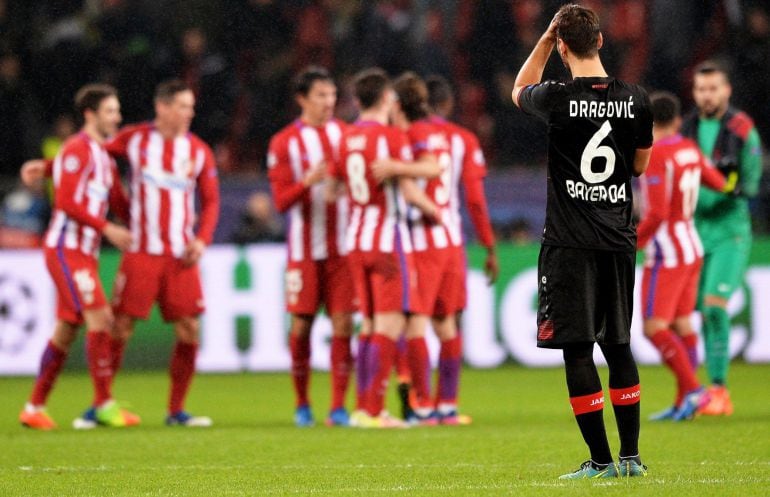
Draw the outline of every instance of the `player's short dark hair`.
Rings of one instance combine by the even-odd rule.
[[[166,103],[170,103],[178,93],[192,90],[192,88],[185,82],[179,79],[172,79],[161,82],[156,88],[154,98],[155,101],[160,101]]]
[[[707,60],[698,64],[694,69],[694,75],[704,75],[719,74],[723,75],[726,81],[729,82],[730,81],[728,71],[725,66],[717,61],[713,60]]]
[[[391,85],[390,79],[385,71],[379,68],[369,68],[358,73],[354,78],[354,90],[355,96],[363,109],[371,108],[379,102],[385,92]]]
[[[396,79],[393,85],[399,100],[401,108],[409,121],[415,121],[429,116],[428,97],[428,90],[426,84],[416,73],[410,71],[404,73]]]
[[[600,32],[600,25],[598,16],[593,10],[576,4],[569,4],[561,7],[557,13],[556,21],[557,35],[577,57],[583,59],[595,56],[598,52],[598,43]]]
[[[654,124],[667,125],[673,122],[676,118],[680,116],[681,110],[681,103],[679,98],[672,93],[665,91],[652,92],[650,96],[651,110]]]
[[[334,80],[328,70],[320,66],[312,65],[304,69],[295,76],[292,82],[292,93],[295,95],[307,96],[315,82],[320,81],[328,82],[333,84]]]
[[[435,110],[438,107],[447,103],[453,99],[453,91],[451,85],[443,76],[437,75],[430,75],[425,81],[428,91],[428,103],[431,109]]]
[[[79,89],[75,96],[74,103],[76,113],[80,118],[84,115],[86,110],[97,111],[102,101],[107,98],[113,96],[117,97],[117,90],[111,85],[99,83],[95,83],[86,85]]]

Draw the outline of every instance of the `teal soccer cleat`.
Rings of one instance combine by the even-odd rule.
[[[618,470],[617,465],[613,462],[606,465],[595,464],[591,459],[581,464],[580,468],[574,472],[566,474],[560,476],[559,479],[566,480],[589,479],[612,478],[618,477]]]
[[[621,478],[636,477],[647,477],[647,467],[641,463],[638,458],[621,458],[618,464],[619,468],[619,475]]]

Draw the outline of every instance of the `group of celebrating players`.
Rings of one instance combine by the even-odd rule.
[[[671,93],[653,93],[607,76],[597,54],[603,42],[596,13],[574,4],[562,7],[520,71],[512,94],[515,105],[549,124],[548,202],[539,264],[538,346],[563,349],[570,403],[592,458],[563,479],[647,475],[638,453],[640,388],[638,371],[629,345],[636,249],[646,249],[642,287],[643,329],[677,379],[677,393],[672,406],[651,419],[691,420],[696,414],[729,415],[734,411],[726,385],[729,352],[728,298],[741,283],[752,239],[746,199],[756,194],[761,166],[760,140],[749,117],[729,106],[730,86],[726,71],[711,62],[697,68],[694,80],[695,112],[682,124],[679,101]],[[285,287],[297,427],[315,424],[310,398],[310,332],[321,307],[331,318],[331,402],[326,425],[371,428],[471,423],[457,408],[462,351],[459,315],[466,305],[466,265],[460,213],[460,186],[479,240],[488,251],[484,268],[491,285],[499,274],[483,185],[486,168],[479,142],[471,132],[447,120],[453,109],[452,91],[445,79],[406,73],[394,79],[376,67],[359,72],[352,83],[360,114],[352,125],[334,118],[337,90],[331,75],[321,67],[309,67],[295,77],[294,94],[302,114],[271,139],[267,165],[275,206],[289,218]],[[169,425],[211,426],[210,418],[188,414],[183,405],[194,372],[203,300],[197,262],[211,240],[218,214],[218,185],[212,150],[188,130],[194,114],[194,93],[184,83],[170,80],[156,89],[154,122],[117,129],[121,112],[114,88],[90,84],[79,91],[75,105],[85,120],[81,132],[68,140],[54,162],[30,161],[21,170],[26,183],[53,176],[54,212],[45,241],[45,259],[58,293],[57,326],[42,356],[40,374],[19,419],[24,426],[46,430],[56,427],[44,406],[80,325],[86,324],[87,359],[94,389],[94,403],[73,423],[76,428],[137,425],[140,417],[117,404],[109,392],[136,319],[145,318],[156,300],[178,337],[170,363]],[[593,358],[594,343],[599,343],[610,368],[609,388],[621,441],[619,465],[613,462],[603,423],[604,396]],[[112,301],[108,306],[96,268],[101,234],[124,252]],[[699,293],[710,385],[706,390],[696,377],[698,339],[689,320]],[[570,82],[541,81],[544,65],[555,48],[573,76]],[[394,368],[398,374],[403,420],[385,410],[386,391]],[[645,174],[641,180],[645,209],[637,231],[632,218],[631,177]],[[426,338],[430,324],[441,344],[434,390]],[[113,157],[126,159],[130,167],[130,198],[122,188]],[[356,370],[356,404],[351,414],[344,405],[352,371]],[[352,353],[353,314],[359,310],[364,319]],[[129,230],[105,220],[108,207],[128,224]],[[200,214],[195,213],[196,189],[200,196]]]
[[[51,176],[54,189],[53,213],[44,244],[45,261],[57,292],[57,319],[53,335],[43,352],[39,373],[29,399],[19,416],[22,425],[47,431],[57,426],[44,407],[80,327],[85,324],[87,361],[94,392],[92,404],[72,424],[77,429],[133,426],[140,423],[140,417],[117,404],[111,393],[112,382],[122,363],[124,351],[137,319],[146,319],[154,302],[158,303],[164,320],[172,324],[176,339],[169,366],[171,383],[166,421],[168,425],[211,426],[211,418],[191,415],[183,407],[194,373],[199,340],[199,316],[204,308],[198,261],[213,237],[219,213],[219,188],[213,152],[201,139],[188,131],[194,115],[195,95],[183,81],[173,80],[159,84],[155,96],[156,117],[152,122],[118,128],[121,121],[120,104],[116,90],[109,85],[93,84],[83,87],[75,96],[75,106],[84,123],[81,131],[68,139],[54,161],[31,160],[22,167],[22,180],[28,184]],[[124,252],[114,284],[112,304],[108,304],[98,272],[98,256],[102,235]],[[127,160],[130,171],[130,196],[124,191],[114,158]],[[108,209],[128,225],[129,229],[105,220]],[[196,192],[201,204],[198,214],[195,210]]]
[[[359,120],[349,126],[333,117],[337,88],[326,69],[311,66],[297,76],[294,91],[302,116],[274,136],[269,146],[268,167],[275,205],[290,218],[285,286],[287,310],[292,316],[289,338],[298,427],[315,424],[309,400],[310,329],[322,305],[331,318],[332,403],[326,422],[330,425],[388,427],[409,424],[468,424],[471,418],[458,414],[457,401],[462,351],[457,319],[465,304],[465,258],[459,208],[461,181],[471,217],[488,254],[485,265],[491,284],[499,271],[482,183],[487,170],[477,138],[472,133],[444,119],[452,112],[452,92],[446,80],[436,77],[427,82],[408,72],[393,82],[381,69],[364,70],[356,79],[355,92],[362,109]],[[57,427],[44,406],[81,326],[85,323],[87,359],[94,390],[94,401],[72,425],[79,429],[138,425],[141,419],[112,399],[111,387],[136,319],[145,319],[153,303],[158,301],[164,320],[172,323],[177,338],[170,364],[171,388],[166,421],[168,425],[209,426],[212,419],[184,411],[184,400],[194,373],[203,298],[197,262],[211,239],[218,215],[218,185],[212,151],[188,129],[194,114],[194,93],[184,83],[174,80],[160,84],[155,95],[156,120],[119,129],[120,106],[116,91],[107,85],[86,85],[76,96],[76,107],[85,121],[81,131],[67,141],[54,161],[29,161],[21,170],[26,184],[51,176],[54,186],[54,213],[46,238],[45,259],[57,290],[57,325],[41,359],[40,371],[29,400],[18,417],[24,426],[45,430]],[[97,272],[101,235],[124,252],[109,305]],[[356,356],[356,409],[351,417],[344,405],[352,366],[353,313],[360,310],[364,317]],[[385,390],[395,364],[398,372],[405,420],[398,420],[383,410]],[[431,369],[425,335],[430,321],[441,342],[436,395],[431,391]],[[121,183],[114,158],[128,160],[130,199]],[[129,229],[105,220],[109,208]],[[195,213],[195,192],[200,194],[200,214]]]
[[[368,427],[389,427],[409,424],[467,424],[469,417],[458,414],[457,401],[462,349],[457,317],[465,306],[465,257],[459,207],[461,182],[469,211],[481,242],[487,249],[486,271],[492,283],[498,270],[482,181],[486,173],[484,158],[475,135],[445,119],[453,107],[451,87],[441,78],[433,77],[426,82],[411,72],[392,80],[381,69],[366,69],[356,76],[353,89],[361,110],[357,120],[349,125],[333,118],[337,88],[326,70],[314,66],[297,75],[294,92],[303,113],[271,140],[268,159],[269,176],[276,204],[289,218],[286,282],[287,308],[292,317],[290,336],[293,381],[296,392],[296,425],[307,426],[315,423],[308,395],[310,347],[310,328],[322,304],[331,318],[333,330],[331,353],[332,401],[326,424]],[[354,357],[351,352],[352,314],[358,309],[364,317],[356,355],[356,408],[350,416],[343,404]],[[394,366],[398,369],[401,393],[410,400],[402,420],[389,415],[383,406],[386,389]],[[429,321],[441,342],[435,394],[431,389],[431,369],[425,337]]]

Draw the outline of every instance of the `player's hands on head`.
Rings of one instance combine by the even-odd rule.
[[[487,256],[484,265],[484,271],[487,278],[487,283],[489,286],[493,285],[496,281],[499,275],[499,263],[494,246],[487,249]]]
[[[326,161],[321,161],[306,172],[305,176],[303,178],[303,183],[308,187],[312,186],[324,180],[326,176],[327,169],[327,165]]]
[[[205,251],[206,245],[200,238],[196,238],[191,241],[187,245],[183,254],[182,259],[183,264],[190,266],[196,264],[200,259]]]
[[[543,36],[547,40],[551,42],[555,43],[557,38],[557,28],[559,17],[558,12],[555,14]]]
[[[102,231],[103,235],[117,248],[122,251],[128,250],[133,242],[133,235],[129,230],[122,226],[107,221]]]
[[[22,182],[26,187],[31,188],[38,186],[40,182],[44,179],[45,175],[46,161],[41,159],[36,159],[25,162],[22,166],[20,174]]]

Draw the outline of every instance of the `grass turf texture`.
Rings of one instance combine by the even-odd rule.
[[[770,406],[767,386],[770,366],[733,365],[730,384],[736,413],[730,418],[702,418],[680,424],[642,422],[641,453],[651,472],[646,479],[563,482],[556,477],[577,467],[588,455],[569,409],[562,371],[509,367],[488,371],[464,371],[463,381],[463,407],[475,419],[472,426],[379,431],[329,428],[322,425],[328,404],[328,375],[315,374],[313,385],[317,427],[299,430],[292,425],[292,396],[288,374],[202,375],[196,378],[188,405],[192,412],[213,416],[216,425],[210,429],[169,428],[162,425],[167,387],[167,377],[161,373],[125,373],[119,377],[114,391],[119,399],[127,399],[144,420],[142,427],[77,432],[70,428],[71,421],[89,403],[89,377],[79,373],[64,373],[52,396],[48,410],[61,426],[56,432],[42,433],[21,428],[16,417],[31,387],[32,378],[0,378],[0,496],[54,495],[58,496],[305,495],[596,495],[651,496],[766,495],[770,486]],[[642,368],[642,416],[667,406],[672,397],[672,381],[664,368]],[[614,453],[618,444],[611,408],[604,413]],[[388,403],[394,411],[398,405],[393,396]],[[607,370],[600,371],[605,387]]]

